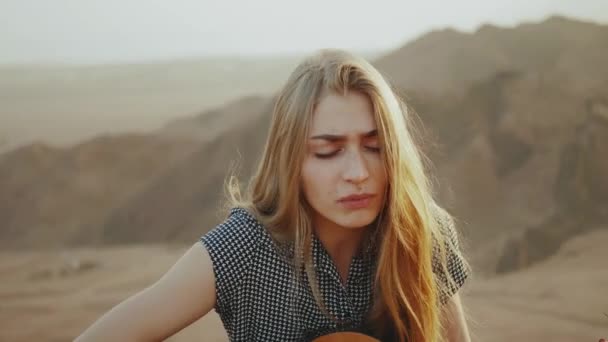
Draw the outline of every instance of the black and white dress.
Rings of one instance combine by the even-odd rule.
[[[325,334],[338,331],[356,331],[372,335],[365,323],[365,317],[372,304],[374,268],[374,254],[356,255],[350,265],[347,282],[343,285],[336,267],[320,241],[313,236],[312,255],[320,290],[328,312],[339,320],[335,321],[326,316],[317,305],[311,291],[306,277],[295,278],[292,264],[278,248],[265,228],[253,215],[243,208],[233,208],[226,220],[200,238],[211,258],[216,280],[216,311],[219,315],[231,341],[308,341]],[[455,253],[448,257],[448,269],[456,283],[453,293],[463,284],[468,275],[465,265]],[[448,225],[450,238],[455,239],[456,235],[452,225]],[[450,294],[441,296],[441,302],[446,302]]]

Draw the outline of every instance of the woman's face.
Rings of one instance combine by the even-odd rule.
[[[317,106],[313,114],[310,132],[307,142],[307,150],[302,169],[303,190],[306,199],[315,212],[314,223],[318,225],[331,224],[346,228],[362,228],[372,223],[379,213],[384,202],[384,195],[387,180],[380,151],[372,105],[368,97],[363,93],[351,91],[344,95],[331,93],[323,98]]]

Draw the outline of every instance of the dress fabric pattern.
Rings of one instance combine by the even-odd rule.
[[[303,272],[299,278],[295,277],[289,258],[279,249],[263,225],[244,208],[232,208],[227,219],[202,236],[200,240],[211,257],[216,281],[216,309],[231,341],[308,341],[325,334],[338,331],[356,331],[372,335],[365,323],[365,318],[371,306],[373,293],[374,259],[368,254],[355,256],[350,266],[347,280],[344,285],[332,260],[320,241],[313,236],[312,253],[313,263],[318,279],[320,291],[327,309],[337,320],[329,319],[317,305],[310,289],[308,279]],[[468,273],[464,263],[457,255],[449,254],[448,259],[448,270],[455,281],[449,293],[443,293],[440,299],[443,303],[463,285]],[[447,224],[449,239],[457,239],[453,227]],[[445,276],[437,278],[444,280]]]

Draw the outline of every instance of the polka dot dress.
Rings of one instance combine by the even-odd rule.
[[[233,208],[226,220],[200,238],[211,258],[216,280],[216,311],[219,315],[231,341],[310,341],[322,335],[338,331],[357,331],[372,335],[365,325],[365,317],[372,304],[374,259],[364,255],[356,255],[351,263],[346,283],[342,282],[336,267],[319,240],[313,237],[312,254],[314,267],[317,273],[320,291],[327,309],[337,320],[328,319],[317,305],[311,291],[306,275],[302,272],[300,277],[296,277],[289,259],[278,249],[263,225],[244,208]],[[468,273],[462,261],[456,255],[448,255],[448,269],[455,281],[451,289],[453,294],[464,282]],[[449,294],[443,294],[441,301],[446,302]]]

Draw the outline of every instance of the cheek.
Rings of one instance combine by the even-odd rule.
[[[370,162],[370,164],[372,171],[373,176],[376,181],[377,185],[383,188],[386,187],[387,183],[387,176],[385,166],[383,161],[379,158],[376,158]]]
[[[323,198],[325,194],[330,192],[333,187],[334,182],[332,169],[330,164],[326,161],[319,160],[313,157],[310,157],[305,160],[302,166],[302,183],[304,192],[309,201],[318,201],[319,197]]]

